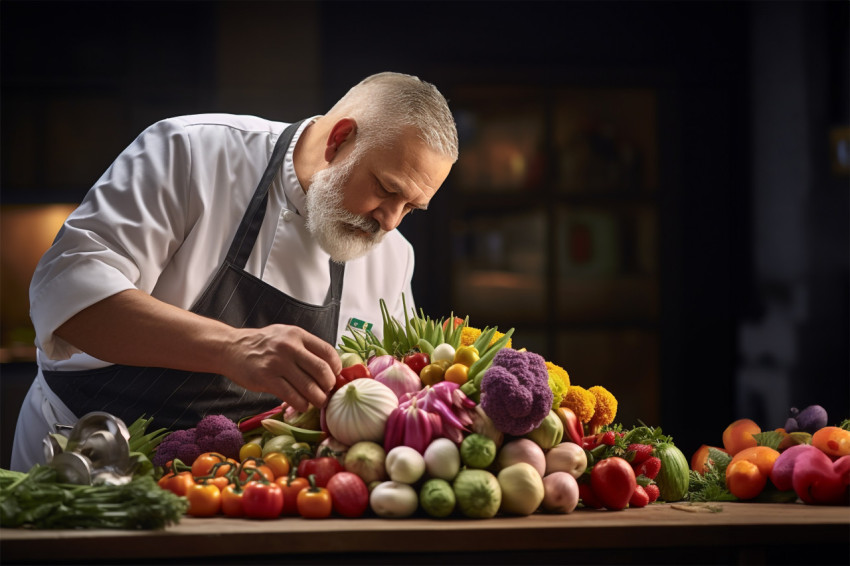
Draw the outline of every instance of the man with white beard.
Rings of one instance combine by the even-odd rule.
[[[67,220],[37,267],[30,289],[31,315],[36,331],[39,370],[20,412],[11,467],[22,471],[43,460],[41,442],[56,423],[70,425],[90,411],[106,411],[131,423],[142,415],[155,418],[152,427],[190,428],[206,414],[224,414],[235,419],[268,409],[284,400],[298,410],[323,405],[342,367],[334,346],[350,324],[369,325],[380,335],[379,299],[383,298],[395,316],[402,316],[401,294],[412,304],[413,249],[395,227],[412,210],[425,210],[457,159],[457,131],[445,99],[434,86],[408,74],[380,73],[358,83],[324,115],[287,125],[254,117],[217,114],[178,117],[155,123],[122,152]]]

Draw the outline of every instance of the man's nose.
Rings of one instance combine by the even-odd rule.
[[[374,212],[373,217],[379,224],[382,230],[386,231],[390,231],[396,228],[400,223],[405,213],[404,204],[393,200],[384,202]]]

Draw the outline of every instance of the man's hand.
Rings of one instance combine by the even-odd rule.
[[[273,325],[260,329],[242,329],[238,331],[239,335],[230,348],[227,357],[235,363],[223,374],[246,389],[270,393],[287,402],[297,410],[306,412],[309,403],[317,407],[323,406],[327,399],[327,394],[333,387],[342,368],[338,354],[330,344],[296,326]]]
[[[308,402],[318,407],[323,405],[342,367],[334,347],[297,326],[273,325],[259,329],[239,329],[167,304],[137,290],[128,290],[109,297],[81,311],[55,330],[55,334],[88,354],[110,363],[222,374],[247,389],[271,393],[299,410],[306,410]]]

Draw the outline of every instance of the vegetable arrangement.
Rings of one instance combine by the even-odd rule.
[[[738,419],[727,426],[722,435],[722,447],[703,445],[692,455],[690,463],[691,484],[688,496],[692,501],[801,501],[806,504],[819,505],[850,505],[850,419],[844,420],[839,426],[829,426],[827,412],[820,405],[812,405],[800,411],[793,407],[785,427],[763,432],[759,424],[748,418]]]
[[[389,518],[408,517],[417,513],[436,518],[456,517],[477,518],[538,513],[569,513],[580,507],[614,510],[642,507],[660,498],[669,501],[682,499],[687,491],[688,466],[669,438],[644,425],[628,431],[616,424],[617,398],[601,385],[586,388],[571,383],[568,371],[534,352],[513,348],[513,329],[501,334],[495,326],[477,330],[455,315],[437,320],[407,312],[403,323],[392,318],[382,300],[383,339],[368,330],[350,328],[351,336],[344,336],[338,350],[343,369],[325,407],[299,413],[284,405],[231,424],[214,418],[224,432],[236,426],[244,438],[236,459],[231,452],[206,450],[193,461],[182,461],[166,442],[159,463],[169,456],[160,485],[188,498],[190,516],[225,515],[263,519],[297,514],[308,518],[373,516]],[[199,432],[209,425],[201,422],[194,430],[196,446]],[[265,502],[256,510],[248,499]],[[220,490],[220,503],[216,499],[212,485]]]

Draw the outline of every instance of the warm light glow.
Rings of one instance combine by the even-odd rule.
[[[30,328],[28,291],[30,282],[38,261],[52,243],[63,222],[77,206],[69,204],[53,204],[49,205],[5,205],[0,208],[0,328],[2,328],[2,343],[6,344],[15,336]]]

